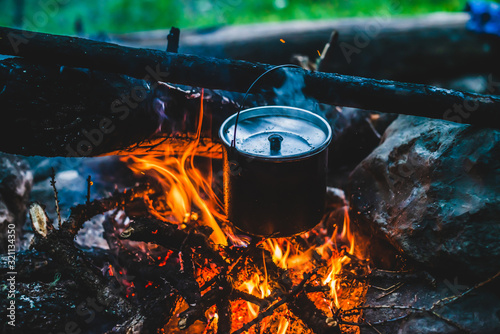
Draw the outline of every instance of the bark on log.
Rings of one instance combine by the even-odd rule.
[[[0,135],[3,151],[16,154],[35,155],[89,156],[107,152],[102,149],[109,146],[123,148],[140,141],[154,133],[160,120],[151,112],[152,92],[147,86],[145,81],[131,78],[121,75],[100,73],[96,71],[74,69],[57,65],[38,66],[20,59],[11,59],[0,62],[0,75],[1,85],[0,103],[2,107],[2,130]],[[123,109],[119,112],[113,112],[112,103],[121,96],[129,96],[134,87],[145,92],[146,98],[141,101],[132,112]]]
[[[367,18],[350,18],[330,20],[298,21],[244,25],[226,26],[211,30],[183,30],[179,52],[184,53],[275,64],[288,63],[294,54],[307,55],[312,61],[318,57],[317,50],[322,51],[324,46],[333,30],[339,31],[338,41],[330,51],[332,57],[324,64],[322,71],[385,79],[424,83],[430,83],[434,80],[451,79],[469,74],[486,73],[499,73],[497,62],[500,43],[500,39],[493,36],[480,35],[466,30],[465,25],[470,16],[466,13],[438,13],[412,17],[398,18],[398,7],[389,7]],[[159,49],[163,50],[168,29],[117,35],[112,37],[117,43],[135,47]],[[281,38],[287,43],[280,43]]]
[[[71,37],[29,32],[7,28],[0,28],[0,53],[19,56],[35,60],[124,74],[138,78],[165,81],[193,86],[244,92],[255,79],[265,71],[270,69],[272,65],[190,55],[169,53],[155,50],[127,48],[112,44]],[[500,128],[500,115],[498,111],[500,104],[500,97],[496,96],[475,94],[449,90],[430,86],[364,78],[319,72],[312,72],[296,68],[272,72],[261,84],[262,88],[280,87],[285,81],[287,73],[303,77],[305,85],[303,91],[305,95],[314,98],[319,102],[323,103],[375,110],[391,113],[404,114],[457,121],[482,126]]]

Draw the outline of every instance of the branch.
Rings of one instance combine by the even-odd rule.
[[[446,305],[452,303],[468,294],[473,291],[489,283],[494,280],[498,277],[500,276],[500,272],[497,272],[497,273],[488,279],[479,283],[467,290],[460,294],[439,300],[432,305],[431,310],[437,307],[441,307]]]
[[[102,214],[115,208],[124,206],[137,198],[142,198],[155,192],[148,184],[144,184],[137,187],[123,191],[122,193],[116,193],[108,198],[95,200],[87,204],[79,205],[72,207],[70,217],[62,224],[61,229],[62,233],[75,237],[78,232],[86,221],[97,215]]]
[[[59,226],[63,225],[62,224],[62,221],[60,211],[58,196],[58,192],[56,187],[55,172],[54,168],[52,168],[51,175],[51,179],[50,183],[53,189],[54,193],[54,197],[56,210],[58,221]]]
[[[166,51],[169,52],[176,53],[178,52],[180,35],[180,29],[175,27],[172,27],[167,37],[167,39],[168,43]]]
[[[207,227],[210,231],[205,234],[197,232],[189,232],[179,229],[177,225],[162,221],[157,219],[145,218],[137,218],[132,221],[124,231],[119,235],[123,239],[152,243],[162,246],[173,251],[185,251],[186,247],[195,248],[197,253],[204,254],[216,264],[223,268],[227,267],[227,263],[217,251],[214,251],[207,241],[208,237],[212,230]]]

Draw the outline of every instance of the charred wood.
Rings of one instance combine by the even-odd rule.
[[[172,27],[167,37],[168,43],[166,51],[168,52],[177,53],[179,48],[180,30],[179,28],[173,27]]]
[[[57,277],[60,272],[58,265],[47,253],[37,251],[32,249],[18,252],[15,256],[16,264],[16,281],[30,283],[35,279],[42,282],[49,283],[54,281],[54,277]],[[85,255],[96,265],[100,265],[107,261],[108,255],[107,251],[99,248],[92,248],[82,250]],[[0,277],[4,277],[9,272],[8,259],[7,255],[0,257]]]
[[[41,206],[34,202],[30,207],[29,211],[32,224],[35,233],[31,246],[37,250],[45,252],[62,266],[66,268],[76,282],[93,293],[97,298],[99,302],[107,307],[108,312],[121,318],[127,317],[132,314],[132,306],[119,292],[116,282],[107,282],[103,277],[101,272],[92,265],[82,251],[76,248],[72,238],[68,238],[66,234],[54,228]]]
[[[101,273],[88,259],[85,254],[74,246],[71,234],[61,229],[55,229],[44,212],[42,207],[35,203],[30,208],[30,215],[35,233],[32,245],[36,249],[44,252],[69,271],[71,276],[80,287],[93,293],[101,305],[106,306],[106,311],[124,321],[113,328],[109,333],[129,333],[134,330],[143,333],[154,333],[166,323],[171,315],[176,302],[176,297],[168,298],[168,296],[173,296],[172,287],[168,284],[159,284],[153,295],[148,294],[147,291],[142,290],[139,305],[134,306],[122,294],[122,289],[114,279],[109,280],[104,278]],[[138,277],[137,284],[142,280],[150,280],[154,282],[161,282],[164,277],[170,278],[169,276],[182,280],[184,277],[177,278],[177,270],[167,269],[152,265],[143,261],[132,261],[129,266],[130,271],[125,278]],[[98,214],[99,210],[90,212]],[[117,196],[113,200],[117,202]],[[122,204],[119,200],[117,205]],[[144,300],[148,300],[147,304]]]
[[[142,198],[155,193],[154,189],[151,188],[149,184],[143,184],[137,187],[129,189],[122,192],[118,192],[110,197],[93,201],[87,204],[82,204],[75,207],[71,208],[71,213],[69,218],[62,224],[60,233],[63,233],[74,238],[85,222],[95,216],[117,208],[121,208],[132,202],[138,198]]]
[[[230,333],[231,329],[232,320],[231,319],[232,314],[230,301],[231,301],[230,297],[232,293],[233,289],[232,285],[228,281],[227,277],[224,277],[219,285],[218,290],[219,290],[218,299],[215,304],[218,316],[217,333],[222,334]]]
[[[197,320],[205,321],[205,312],[217,302],[218,298],[218,293],[217,289],[211,289],[206,292],[198,303],[194,305],[192,305],[186,310],[179,314],[179,318],[178,325],[179,329],[185,329],[192,325]]]
[[[325,314],[316,307],[312,301],[308,298],[306,293],[303,291],[293,298],[293,302],[288,304],[291,311],[301,319],[302,319],[307,326],[312,329],[315,334],[340,334],[340,330],[337,323],[332,318],[328,318]]]
[[[35,276],[37,277],[42,281],[51,281],[57,271],[57,267],[51,259],[44,253],[33,250],[28,250],[26,251],[18,252],[15,256],[17,277],[16,280],[28,282]],[[5,255],[0,258],[0,277],[2,277],[9,272],[8,260],[8,256]]]
[[[202,301],[200,288],[194,277],[194,266],[192,256],[192,247],[204,254],[211,259],[218,258],[222,261],[224,260],[214,251],[210,247],[206,242],[206,236],[195,232],[191,233],[181,230],[175,225],[155,219],[144,219],[138,218],[130,223],[130,224],[120,235],[121,238],[127,240],[150,242],[164,247],[170,250],[178,252],[182,263],[181,267],[174,270],[170,269],[162,269],[160,276],[176,289],[183,298],[189,305],[204,308],[206,303]],[[199,312],[197,311],[194,313],[196,318]],[[207,307],[212,306],[214,302]]]
[[[117,325],[106,333],[121,333],[125,334],[134,333],[156,334],[168,321],[172,315],[178,298],[172,294],[169,286],[164,286],[163,288],[154,290],[156,293],[152,296],[147,296],[142,299],[134,315]]]
[[[206,255],[219,266],[225,267],[227,265],[225,261],[219,253],[213,250],[207,242],[207,238],[211,233],[211,228],[204,228],[210,230],[205,234],[193,231],[180,230],[177,225],[155,219],[151,219],[137,218],[131,222],[129,226],[121,234],[121,238],[130,240],[148,242],[159,245],[171,250],[179,252],[183,249],[191,248],[196,249],[198,253],[202,253]]]
[[[64,333],[68,331],[86,333],[101,333],[111,328],[117,322],[117,317],[103,311],[104,307],[93,297],[89,297],[88,292],[79,284],[64,276],[58,281],[47,282],[39,281],[34,276],[30,282],[16,281],[16,319],[15,326],[8,325],[6,320],[0,326],[2,333],[20,334],[33,333]],[[8,302],[8,289],[0,289],[0,300]],[[0,315],[8,320],[6,307],[0,310]]]
[[[173,314],[174,308],[177,303],[178,297],[174,289],[181,292],[185,292],[179,288],[178,280],[184,282],[185,276],[178,277],[178,267],[160,266],[145,259],[141,259],[132,251],[126,247],[118,237],[117,231],[112,223],[113,219],[109,218],[103,222],[104,232],[104,236],[114,256],[112,261],[118,268],[122,268],[126,271],[128,276],[133,278],[135,286],[136,299],[139,305],[136,314],[113,328],[110,333],[127,333],[131,328],[135,328],[141,331],[141,333],[156,333],[158,329],[163,327],[168,321]],[[184,298],[189,298],[185,293]],[[192,296],[194,292],[190,292]]]

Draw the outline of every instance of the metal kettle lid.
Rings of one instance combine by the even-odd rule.
[[[242,154],[268,159],[281,159],[306,157],[324,149],[331,140],[332,134],[331,127],[322,117],[306,110],[284,106],[262,106],[248,109],[241,111],[237,126],[237,133],[235,147]],[[222,124],[219,134],[225,145],[230,146],[234,136],[236,114],[230,117]]]

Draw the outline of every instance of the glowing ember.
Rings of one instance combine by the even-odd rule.
[[[282,334],[286,333],[287,329],[289,325],[289,321],[285,318],[281,318],[280,322],[279,323],[277,334]]]
[[[334,317],[337,311],[360,305],[367,288],[358,281],[346,278],[346,273],[357,274],[353,271],[363,263],[365,272],[369,270],[356,248],[355,237],[351,230],[347,206],[343,213],[344,220],[340,229],[336,221],[326,221],[301,236],[261,240],[252,240],[234,235],[223,213],[223,206],[213,189],[214,180],[210,162],[209,171],[202,172],[195,164],[201,129],[201,120],[195,141],[186,144],[182,154],[175,154],[168,144],[164,145],[164,155],[129,156],[125,160],[134,172],[152,177],[161,185],[165,195],[162,203],[149,202],[151,213],[157,218],[177,224],[181,230],[189,226],[207,225],[214,231],[210,237],[213,249],[218,252],[227,264],[227,275],[232,286],[245,296],[231,300],[231,332],[237,331],[246,324],[259,317],[266,308],[273,307],[280,299],[280,295],[290,293],[290,287],[302,284],[309,300],[328,317]],[[272,315],[263,318],[244,333],[311,333],[310,329],[284,303],[277,306]],[[222,269],[200,256],[195,264],[195,278],[200,287],[215,279],[222,273]],[[206,321],[202,331],[196,322],[184,332],[194,333],[216,333],[224,315],[212,307],[205,313]],[[178,332],[175,316],[165,328],[165,332]],[[158,258],[158,266],[165,266],[172,252]],[[178,314],[188,308],[185,302],[179,302],[174,314]],[[341,325],[342,332],[356,333],[358,328]],[[251,261],[243,255],[246,251],[260,254]],[[286,276],[290,280],[289,287],[283,287],[284,278],[277,275]],[[315,271],[312,280],[304,280],[304,275]],[[198,119],[203,120],[203,102]],[[332,234],[328,235],[326,231],[336,225]],[[202,293],[206,294],[213,288],[207,287]],[[114,274],[111,265],[108,273]],[[182,272],[183,264],[179,255]],[[134,283],[130,283],[130,293]],[[154,283],[148,282],[146,288]],[[145,253],[150,250],[143,248]],[[176,146],[175,152],[180,152]],[[150,232],[156,234],[158,230]]]

